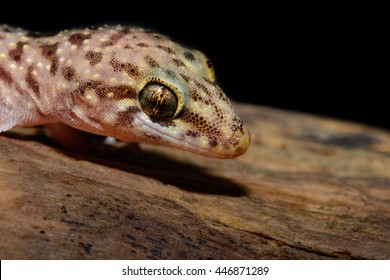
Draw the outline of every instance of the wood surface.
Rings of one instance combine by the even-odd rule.
[[[165,147],[141,144],[139,152],[124,148],[103,154],[89,155],[70,152],[60,148],[48,138],[41,135],[21,135],[17,132],[0,135],[0,259],[390,259],[390,133],[362,125],[251,105],[235,104],[240,116],[248,125],[252,135],[252,145],[244,156],[229,160],[212,159]]]

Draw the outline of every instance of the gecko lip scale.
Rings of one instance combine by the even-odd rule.
[[[249,130],[246,125],[243,125],[242,133],[239,131],[233,132],[231,136],[223,142],[216,145],[217,146],[211,147],[209,146],[207,141],[202,144],[199,143],[199,141],[191,141],[191,139],[184,140],[182,135],[177,137],[173,134],[149,125],[147,122],[143,122],[149,129],[163,135],[167,139],[161,144],[172,147],[177,148],[209,157],[218,158],[234,158],[244,154],[247,150],[250,144],[251,139]]]

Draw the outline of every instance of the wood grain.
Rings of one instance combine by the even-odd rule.
[[[252,144],[247,154],[237,159],[227,160],[211,159],[164,147],[143,144],[139,153],[121,151],[106,155],[83,155],[62,150],[45,137],[35,135],[18,139],[13,135],[0,135],[0,259],[390,259],[390,133],[362,125],[256,106],[236,104],[236,108],[251,130]]]

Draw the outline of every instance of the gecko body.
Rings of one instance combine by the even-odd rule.
[[[62,123],[82,131],[116,138],[128,142],[145,142],[171,146],[206,156],[221,158],[231,158],[243,154],[248,148],[250,141],[249,131],[233,110],[231,103],[215,81],[214,71],[210,62],[201,52],[181,46],[165,36],[138,27],[108,26],[64,31],[52,36],[44,36],[4,25],[0,29],[0,132],[5,131],[17,126],[30,126],[55,123]]]

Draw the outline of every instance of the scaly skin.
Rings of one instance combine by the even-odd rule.
[[[7,26],[0,26],[0,132],[19,126],[30,126],[60,122],[80,130],[100,135],[109,136],[128,142],[144,142],[160,144],[174,147],[211,157],[230,158],[243,154],[248,148],[250,141],[249,131],[235,113],[228,99],[215,82],[214,72],[210,62],[201,52],[180,46],[166,37],[140,28],[116,26],[105,26],[90,29],[63,31],[53,36],[43,36]],[[164,107],[165,101],[170,104]]]

